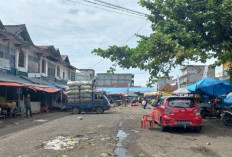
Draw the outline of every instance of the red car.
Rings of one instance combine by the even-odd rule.
[[[202,127],[202,118],[200,114],[200,108],[195,99],[190,97],[162,97],[157,103],[153,104],[154,108],[152,114],[153,119],[155,123],[157,123],[161,126],[161,130],[164,131],[169,127],[182,127],[186,128],[187,127],[191,127],[196,129],[196,131],[200,132]]]

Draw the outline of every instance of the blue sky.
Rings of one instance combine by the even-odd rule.
[[[109,60],[105,60],[96,65],[103,58],[91,54],[91,51],[96,48],[107,48],[108,46],[115,45],[121,46],[126,41],[134,34],[147,22],[146,19],[142,19],[110,12],[104,10],[70,2],[66,0],[1,0],[0,11],[0,17],[4,25],[5,24],[25,24],[35,45],[53,45],[57,48],[59,48],[61,53],[69,55],[70,63],[79,68],[89,68],[93,66],[96,72],[106,72],[112,64]],[[147,81],[149,76],[147,72],[136,69],[125,70],[118,67],[116,72],[123,73],[135,73],[135,85],[144,85]],[[141,12],[148,13],[146,9],[141,7],[137,4],[138,0],[105,0],[105,1]],[[148,35],[151,33],[150,22],[145,26],[138,34]],[[132,47],[136,47],[136,42],[138,38],[134,37],[126,43]],[[173,70],[173,75],[179,72],[178,70]],[[79,0],[75,0],[80,2]]]

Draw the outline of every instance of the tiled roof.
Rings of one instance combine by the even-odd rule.
[[[177,85],[173,86],[172,85],[168,83],[166,84],[159,89],[161,91],[174,91],[178,88],[175,86]]]
[[[5,28],[7,32],[9,32],[21,38],[25,41],[26,41],[31,44],[34,45],[26,28],[25,24],[20,24],[22,25],[4,25]]]
[[[44,54],[47,56],[55,57],[57,60],[61,60],[61,57],[59,49],[57,49],[52,45],[44,45],[40,46],[36,46],[44,50]]]

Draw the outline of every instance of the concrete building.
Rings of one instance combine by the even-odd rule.
[[[96,72],[92,69],[78,69],[76,73],[76,81],[89,81],[93,80],[95,73]]]
[[[101,73],[98,73],[97,76],[97,87],[133,87],[134,85],[134,75],[132,74],[114,73],[116,74]]]
[[[230,79],[229,78],[229,76],[228,72],[230,63],[228,60],[226,63],[222,65],[222,75],[221,79],[226,80]]]
[[[159,77],[157,83],[157,91],[166,84],[172,84],[173,82],[172,78],[173,80],[173,76],[168,77],[170,78],[164,77]]]
[[[203,65],[187,65],[185,66],[181,69],[180,70],[182,71],[182,75],[179,77],[180,85],[181,89],[183,87],[185,87],[194,83],[202,79],[204,74],[205,68],[207,66]],[[215,68],[208,68],[206,77],[215,78]]]
[[[76,80],[81,81],[89,80],[90,81],[94,79],[95,75],[95,70],[91,69],[78,69],[78,71],[76,73]]]

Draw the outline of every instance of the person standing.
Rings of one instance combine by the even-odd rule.
[[[32,117],[31,103],[30,95],[28,94],[26,98],[25,99],[25,100],[24,104],[25,102],[26,113],[26,117],[28,117],[28,110],[30,113],[30,117]]]

